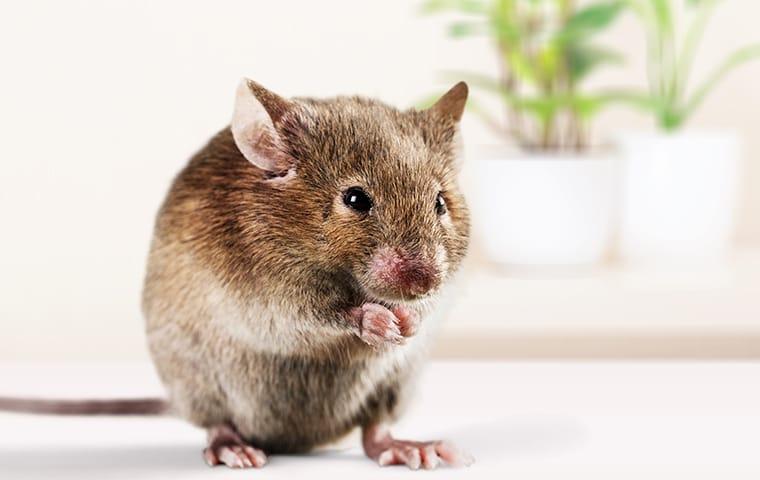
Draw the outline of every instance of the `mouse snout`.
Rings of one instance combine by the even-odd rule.
[[[439,285],[439,273],[433,261],[426,259],[420,255],[409,254],[403,250],[385,247],[378,250],[373,257],[371,265],[371,275],[375,283],[380,285],[381,289],[403,296],[422,296]]]

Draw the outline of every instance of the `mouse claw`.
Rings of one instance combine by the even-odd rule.
[[[386,466],[390,465],[393,461],[394,455],[392,450],[388,449],[388,450],[383,451],[378,457],[377,461],[380,466]]]
[[[376,304],[368,303],[359,308],[350,309],[349,314],[358,319],[359,335],[362,340],[369,345],[375,348],[379,348],[388,345],[401,345],[405,343],[405,338],[398,323],[398,319],[394,313],[382,305]]]
[[[417,313],[403,306],[397,306],[392,309],[392,313],[396,316],[400,331],[403,337],[410,337],[416,334],[420,325],[420,318]]]

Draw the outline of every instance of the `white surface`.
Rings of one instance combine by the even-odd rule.
[[[620,236],[621,250],[626,260],[634,262],[665,262],[683,259],[698,259],[719,257],[726,254],[734,234],[740,172],[740,151],[738,137],[733,133],[707,132],[684,132],[671,134],[628,134],[621,137],[624,154],[621,175],[622,193],[621,229]]]
[[[434,363],[422,380],[417,401],[396,431],[403,436],[419,438],[446,437],[471,450],[478,462],[467,470],[440,470],[434,478],[588,479],[756,479],[760,474],[760,363],[690,363],[686,364],[482,363]],[[359,479],[426,476],[400,467],[381,469],[362,457],[356,438],[345,439],[340,448],[317,454],[300,456],[274,456],[262,472],[230,471],[220,467],[211,470],[202,463],[203,432],[172,419],[144,418],[58,418],[0,414],[0,477],[4,479],[28,479],[247,478],[300,478]],[[141,395],[161,391],[149,367],[108,366],[71,368],[7,366],[0,368],[1,394],[62,395]]]
[[[610,154],[595,156],[497,151],[470,155],[480,173],[478,180],[479,186],[472,194],[473,212],[485,250],[492,260],[506,265],[583,265],[597,263],[608,253],[613,234],[613,214],[616,202],[614,175],[617,158]]]

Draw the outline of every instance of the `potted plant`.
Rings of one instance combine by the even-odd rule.
[[[720,0],[685,0],[681,10],[672,0],[627,0],[627,4],[635,13],[644,27],[647,41],[649,90],[635,101],[654,115],[658,127],[656,133],[629,133],[620,136],[624,153],[621,226],[621,252],[625,259],[639,263],[673,259],[716,258],[728,249],[733,232],[740,155],[737,135],[733,132],[700,132],[684,129],[685,124],[724,77],[736,67],[760,55],[760,45],[747,46],[731,54],[694,88],[690,88],[691,72],[700,40],[710,17]],[[679,36],[676,19],[679,12],[690,17],[691,21]]]
[[[496,77],[466,72],[453,72],[452,76],[465,80],[476,90],[467,107],[511,143],[511,147],[491,149],[478,154],[477,169],[480,186],[474,194],[474,218],[488,255],[498,263],[512,265],[582,265],[597,262],[605,256],[612,239],[614,151],[593,143],[591,132],[592,120],[598,111],[617,97],[613,92],[589,91],[582,88],[585,79],[599,66],[621,60],[617,53],[594,42],[596,35],[613,22],[624,7],[623,1],[589,1],[579,8],[574,0],[430,0],[425,5],[425,12],[452,12],[457,18],[450,26],[449,34],[458,38],[488,34],[495,46],[499,72]],[[477,100],[477,93],[497,98],[502,115],[498,115]]]

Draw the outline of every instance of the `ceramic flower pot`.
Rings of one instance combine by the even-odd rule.
[[[620,251],[623,258],[631,262],[655,262],[719,258],[728,250],[735,230],[735,212],[737,201],[739,158],[739,141],[734,133],[706,133],[686,132],[673,134],[627,134],[621,136],[623,158],[621,175],[622,185]]]
[[[492,150],[477,154],[479,187],[476,196],[474,218],[487,253],[492,260],[500,264],[514,266],[577,266],[597,263],[608,254],[613,235],[615,155],[610,152],[588,154],[523,153],[505,150]]]

